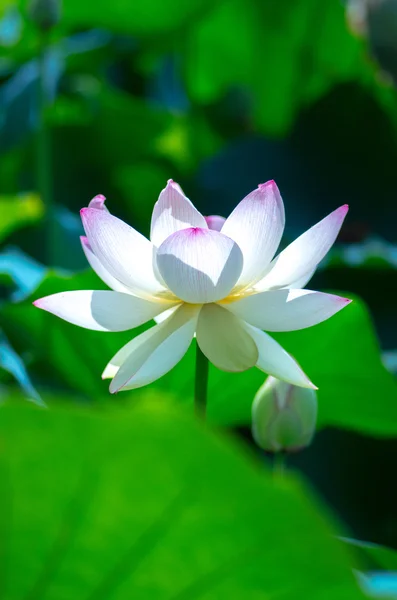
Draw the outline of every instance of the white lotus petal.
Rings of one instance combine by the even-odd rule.
[[[187,197],[183,193],[179,185],[169,179],[166,187],[160,194],[159,198],[154,207],[152,215],[150,239],[157,248],[167,237],[177,231],[192,227],[208,228],[204,218]]]
[[[258,359],[258,351],[252,338],[246,330],[243,323],[237,318],[229,312],[217,304],[207,304],[203,306],[198,319],[196,336],[199,347],[206,356],[216,367],[225,371],[234,372],[244,371],[254,366]]]
[[[284,286],[288,289],[301,289],[305,287],[311,279],[316,271],[317,267],[313,269],[310,272],[305,274],[298,279],[297,279],[292,282],[287,286]]]
[[[310,381],[293,357],[284,350],[281,345],[277,342],[268,334],[248,324],[245,324],[246,329],[252,337],[257,347],[259,355],[256,365],[262,371],[286,382],[302,387],[317,389],[315,385]]]
[[[149,299],[164,298],[171,299],[164,287],[157,281],[153,269],[153,258],[155,250],[151,242],[124,222],[105,211],[91,208],[81,209],[81,214],[84,227],[88,240],[93,252],[107,271],[129,289],[136,296]]]
[[[163,304],[151,302],[131,295],[112,291],[84,291],[80,290],[57,293],[34,301],[35,306],[52,313],[69,322],[84,328],[102,331],[122,331],[134,328],[148,321],[163,310]]]
[[[329,318],[350,303],[349,299],[330,294],[306,290],[295,289],[291,290],[284,289],[265,292],[248,296],[238,301],[223,305],[230,311],[238,317],[258,328],[276,332],[298,330],[313,326]]]
[[[205,219],[209,229],[213,230],[218,231],[220,232],[226,220],[224,217],[217,215],[206,216]]]
[[[191,228],[176,232],[165,240],[157,250],[157,265],[161,275],[169,289],[179,298],[186,302],[199,304],[217,301],[227,296],[235,284],[241,272],[243,265],[243,259],[241,251],[235,242],[221,233],[207,229]]]
[[[164,321],[174,312],[175,312],[180,305],[178,303],[177,305],[170,308],[165,311],[154,317],[154,321],[158,324],[162,323]]]
[[[94,197],[90,202],[88,206],[90,207],[88,208],[93,208],[106,211],[107,212],[109,212],[105,204],[106,199],[104,195],[100,194]]]
[[[284,228],[285,221],[284,206],[278,189],[275,182],[271,181],[260,185],[240,202],[227,219],[222,228],[221,232],[236,241],[242,251],[244,259],[244,266],[237,285],[243,287],[254,283],[263,277],[269,264],[279,245]]]
[[[290,286],[294,282],[307,274],[315,268],[327,253],[335,241],[342,225],[348,210],[348,206],[344,205],[333,212],[303,234],[293,242],[273,260],[269,270],[262,280],[255,285],[256,291],[262,291]]]
[[[174,367],[182,358],[186,352],[193,338],[200,307],[181,305],[166,321],[153,327],[135,338],[125,346],[115,355],[106,368],[103,374],[103,378],[114,377],[110,385],[110,392],[114,393],[122,389],[134,389],[148,384],[162,376]]]
[[[84,253],[91,267],[102,280],[107,285],[112,289],[119,292],[126,293],[131,293],[126,286],[125,286],[111,275],[105,268],[101,263],[92,250],[87,238],[85,236],[81,236],[80,239]]]

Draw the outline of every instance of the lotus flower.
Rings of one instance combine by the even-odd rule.
[[[102,378],[112,378],[110,392],[141,387],[154,381],[169,371],[181,360],[195,336],[200,349],[215,366],[225,371],[238,372],[254,367],[294,385],[315,388],[295,360],[264,330],[272,332],[296,330],[312,326],[330,317],[351,301],[334,295],[302,289],[336,239],[348,209],[347,205],[340,207],[302,235],[273,259],[283,233],[285,219],[283,202],[276,184],[272,181],[260,185],[240,202],[228,218],[202,216],[185,195],[179,185],[170,180],[160,195],[152,214],[150,241],[121,220],[111,215],[105,207],[103,196],[96,196],[81,213],[86,236],[81,238],[83,249],[92,268],[113,291],[72,291],[51,295],[36,301],[35,305],[81,327],[112,332],[129,330],[155,318],[157,324],[131,340],[109,361]]]

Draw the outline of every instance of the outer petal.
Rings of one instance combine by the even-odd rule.
[[[272,337],[256,328],[246,324],[246,331],[250,333],[258,349],[259,355],[256,365],[259,369],[277,378],[297,386],[314,389],[318,388],[311,382],[291,355],[286,352]]]
[[[170,317],[173,312],[175,312],[180,305],[178,304],[166,310],[158,315],[154,317],[154,321],[158,324],[162,323],[164,321],[169,317]]]
[[[284,228],[285,220],[283,203],[278,188],[273,180],[259,186],[239,203],[223,225],[221,232],[236,241],[242,251],[244,259],[244,268],[236,285],[244,287],[254,283],[262,278],[279,245]]]
[[[327,253],[335,241],[342,225],[348,210],[348,205],[343,205],[307,231],[298,238],[276,257],[272,263],[271,267],[265,277],[254,286],[257,291],[264,291],[268,289],[272,289],[289,286],[294,282],[307,274],[314,269]]]
[[[164,309],[163,304],[150,302],[130,295],[112,291],[71,291],[54,294],[34,301],[35,306],[52,313],[69,322],[84,328],[102,331],[122,331],[134,328],[148,321]]]
[[[216,304],[208,304],[204,305],[200,313],[197,325],[197,342],[201,350],[212,363],[218,368],[225,371],[238,372],[246,370],[254,366],[258,359],[258,350],[252,338],[246,330],[243,323],[237,318],[220,306]]]
[[[199,304],[217,301],[227,296],[235,284],[243,267],[243,257],[240,249],[235,242],[221,233],[207,229],[189,228],[175,233],[163,242],[157,252],[157,265],[161,275],[169,289],[179,298],[186,302]]]
[[[125,223],[104,210],[99,210],[91,208],[81,209],[82,219],[89,243],[94,253],[106,270],[124,285],[133,293],[140,297],[149,299],[167,297],[167,291],[156,279],[153,269],[153,255],[155,251],[154,247],[147,239]]]
[[[126,293],[131,293],[126,286],[125,286],[111,275],[105,268],[101,263],[92,250],[87,238],[85,236],[81,236],[80,238],[83,250],[86,257],[89,263],[92,268],[96,273],[109,287],[115,291]]]
[[[183,305],[165,321],[159,325],[155,326],[135,338],[125,346],[115,355],[106,368],[103,374],[103,378],[114,377],[110,386],[110,390],[113,394],[121,389],[131,389],[144,386],[161,377],[175,366],[185,354],[193,338],[200,307]]]
[[[169,180],[166,187],[160,194],[159,198],[154,207],[152,215],[150,239],[157,248],[168,237],[177,231],[192,227],[208,228],[205,219],[186,196],[183,193],[179,185]]]
[[[297,279],[292,282],[287,286],[284,286],[288,289],[301,289],[305,287],[311,279],[316,271],[316,267],[309,272]]]
[[[217,231],[221,231],[222,228],[226,220],[224,217],[216,215],[206,216],[205,219],[209,229]]]
[[[234,314],[254,326],[269,331],[290,331],[302,329],[315,325],[329,318],[350,303],[349,299],[330,294],[306,290],[282,290],[265,292],[245,297],[241,300],[223,305]]]

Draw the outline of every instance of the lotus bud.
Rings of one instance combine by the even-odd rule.
[[[261,448],[269,452],[294,451],[301,449],[310,444],[316,428],[317,408],[317,396],[315,390],[296,386],[279,380],[270,375],[255,396],[252,408],[252,431],[254,439]]]

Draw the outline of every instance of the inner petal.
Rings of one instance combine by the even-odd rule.
[[[204,218],[185,195],[179,185],[173,181],[169,180],[166,187],[160,194],[159,198],[154,207],[152,215],[151,230],[151,240],[156,248],[169,236],[175,232],[190,227],[201,227],[206,228],[206,222]]]
[[[205,217],[205,219],[209,229],[217,231],[221,231],[222,228],[226,220],[224,217],[217,215],[212,215]]]
[[[168,237],[160,246],[157,253],[157,265],[160,273],[167,286],[177,297],[186,302],[196,304],[215,302],[226,297],[234,286],[242,271],[243,265],[243,257],[240,249],[236,242],[219,232],[201,228],[189,228],[177,232]]]
[[[212,363],[219,369],[231,372],[238,372],[246,370],[254,366],[258,359],[258,350],[256,345],[249,332],[247,332],[242,321],[217,304],[208,304],[202,307],[197,324],[197,342],[201,350]]]

